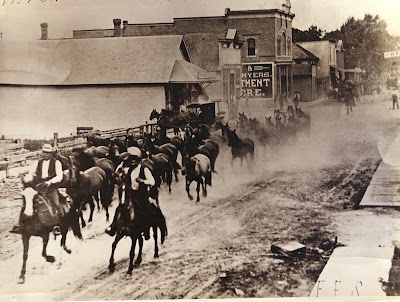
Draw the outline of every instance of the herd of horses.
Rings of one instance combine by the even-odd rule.
[[[292,141],[299,131],[310,131],[310,116],[300,109],[291,109],[286,113],[275,111],[274,121],[267,117],[264,124],[241,113],[237,125],[237,129],[232,129],[229,125],[218,122],[211,126],[200,124],[194,126],[187,124],[178,128],[177,134],[171,137],[167,135],[162,123],[156,132],[145,134],[136,140],[134,145],[142,151],[141,164],[149,169],[154,176],[155,184],[149,191],[149,196],[153,199],[151,223],[155,245],[154,257],[158,257],[158,228],[161,233],[161,245],[166,239],[168,232],[165,218],[161,210],[159,199],[160,186],[166,186],[171,194],[174,177],[176,184],[179,180],[179,169],[185,178],[185,187],[189,200],[195,199],[190,192],[190,185],[195,181],[197,194],[196,201],[200,203],[200,189],[203,195],[207,197],[207,186],[212,186],[213,174],[217,174],[216,165],[221,148],[231,148],[232,165],[235,159],[246,160],[251,167],[255,158],[255,145],[277,145]],[[77,238],[82,239],[81,229],[87,225],[83,217],[83,212],[88,204],[90,209],[89,222],[92,222],[96,201],[98,210],[104,209],[107,222],[109,219],[109,210],[116,191],[119,204],[123,204],[118,224],[118,230],[113,243],[109,266],[111,272],[115,270],[114,252],[120,239],[129,235],[132,239],[129,268],[126,274],[132,274],[133,267],[141,263],[143,242],[142,233],[144,226],[140,221],[135,222],[135,206],[130,203],[129,192],[123,167],[126,159],[129,157],[128,148],[122,139],[105,139],[98,137],[87,137],[87,148],[78,148],[63,154],[56,154],[64,166],[64,178],[60,186],[65,189],[67,198],[60,197],[68,203],[68,208],[61,220],[61,247],[68,253],[72,253],[66,244],[67,233],[70,227]],[[34,211],[39,214],[27,217],[25,223],[26,227],[22,230],[23,252],[23,264],[19,281],[24,284],[29,246],[29,238],[35,235],[43,238],[42,256],[49,262],[55,262],[55,257],[47,255],[46,249],[50,234],[56,224],[51,218],[51,212],[41,193],[29,197],[23,193],[24,204],[27,204],[27,198],[33,198]],[[139,243],[139,253],[135,263],[134,262],[136,241]]]

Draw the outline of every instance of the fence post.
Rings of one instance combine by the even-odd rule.
[[[53,144],[54,147],[56,147],[58,142],[58,133],[54,133]]]

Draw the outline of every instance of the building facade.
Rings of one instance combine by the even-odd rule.
[[[257,10],[237,11],[226,9],[224,16],[177,18],[171,23],[141,24],[130,24],[119,19],[114,19],[114,28],[110,29],[86,30],[75,30],[72,35],[76,39],[83,39],[105,37],[121,37],[159,35],[183,35],[185,43],[187,44],[190,57],[193,63],[206,70],[222,73],[223,81],[222,86],[218,89],[206,89],[210,96],[219,98],[233,106],[240,106],[241,102],[245,101],[250,111],[256,112],[261,109],[273,108],[276,104],[276,98],[283,96],[285,102],[293,96],[292,43],[292,22],[295,15],[290,12],[290,1],[283,1],[278,8]],[[222,64],[219,55],[220,39],[232,38],[228,34],[234,32],[237,36],[237,41],[241,41],[240,50],[241,70],[237,72],[237,65],[233,69],[226,64]],[[225,87],[226,83],[231,83],[232,87]],[[235,110],[230,112],[234,114]]]
[[[321,40],[323,41],[302,42],[297,44],[299,45],[319,58],[317,66],[317,87],[318,95],[321,96],[329,89],[336,88],[339,81],[343,81],[345,79],[344,50],[342,41],[337,41],[339,42],[328,40]]]
[[[317,92],[317,66],[319,58],[299,45],[295,43],[293,45],[293,60],[295,63],[293,66],[293,82],[294,90],[300,93],[302,101],[311,101],[319,97],[320,97]]]
[[[202,95],[201,83],[207,83],[219,80],[214,75],[190,63],[190,59],[181,35],[141,37],[127,37],[96,39],[73,39],[47,40],[47,36],[44,32],[41,40],[16,44],[4,41],[0,43],[0,97],[2,101],[2,128],[3,134],[36,138],[51,137],[55,131],[62,137],[74,132],[77,127],[94,127],[94,129],[105,130],[143,125],[148,120],[152,109],[159,110],[167,106],[179,108],[181,103],[193,101]]]

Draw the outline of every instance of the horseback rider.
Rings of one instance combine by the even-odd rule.
[[[29,186],[36,189],[44,197],[57,209],[58,214],[58,218],[60,218],[64,211],[60,204],[58,192],[58,185],[63,179],[63,171],[61,162],[56,158],[51,145],[45,143],[42,147],[42,157],[39,161],[36,170],[33,174],[33,178],[31,182],[29,182]],[[22,227],[25,208],[24,205],[21,209],[19,223],[13,226],[12,230],[9,232],[16,233],[20,233]],[[54,230],[54,235],[60,234],[60,230],[58,226]]]
[[[130,129],[127,129],[127,134],[125,140],[125,146],[126,148],[133,147],[139,147],[139,145],[133,134],[134,134],[134,130],[132,128],[128,128]]]
[[[151,213],[149,198],[149,188],[155,185],[155,180],[150,170],[139,163],[142,157],[142,153],[140,149],[135,147],[132,147],[128,149],[129,157],[125,162],[125,167],[123,168],[128,181],[131,199],[133,205],[136,213],[139,214],[135,218],[136,222],[144,226],[144,236],[146,240],[150,240],[150,229],[149,220]],[[116,209],[112,224],[104,231],[111,236],[114,236],[116,232],[117,220],[121,210],[121,203]]]

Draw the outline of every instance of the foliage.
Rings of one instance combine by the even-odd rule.
[[[295,28],[293,28],[292,32],[293,42],[302,42],[313,41],[317,41],[321,40],[324,34],[324,31],[320,29],[317,25],[311,25],[308,29],[303,31]]]
[[[347,68],[352,68],[359,67],[367,72],[367,74],[373,74],[377,75],[381,74],[384,68],[384,60],[383,53],[393,47],[394,39],[387,33],[387,26],[384,20],[381,20],[378,15],[374,16],[366,14],[363,19],[356,19],[353,17],[349,18],[342,26],[340,31],[343,34],[346,51],[345,59]]]
[[[41,149],[43,145],[43,144],[47,143],[51,144],[53,142],[49,140],[24,140],[24,148],[30,151],[37,151]]]

